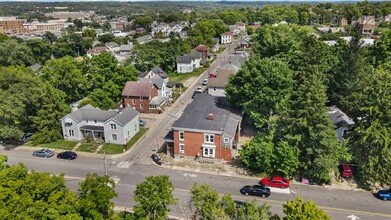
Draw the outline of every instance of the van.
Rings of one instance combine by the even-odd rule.
[[[340,172],[342,177],[349,178],[353,176],[352,171],[349,165],[347,164],[340,164],[339,167]]]

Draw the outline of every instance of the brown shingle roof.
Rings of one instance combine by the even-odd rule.
[[[233,36],[233,33],[231,32],[226,32],[221,35],[224,35]]]
[[[128,81],[125,86],[122,93],[122,96],[133,96],[146,97],[150,97],[152,89],[154,85],[154,83],[150,82],[140,82]]]
[[[215,78],[210,78],[208,82],[208,87],[225,87],[229,82],[229,76],[234,74],[234,71],[232,70],[218,69],[217,73]]]
[[[209,51],[208,50],[209,48],[207,46],[203,45],[198,45],[198,46],[194,48],[197,52]]]
[[[93,48],[87,51],[87,54],[98,54],[108,49],[105,47],[96,47],[94,48]]]

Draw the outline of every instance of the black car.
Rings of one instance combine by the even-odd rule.
[[[179,88],[180,87],[184,87],[184,84],[182,83],[177,83],[176,82],[175,87]]]
[[[162,160],[160,156],[158,154],[154,153],[151,155],[152,160],[159,165],[163,164],[162,163]]]
[[[57,158],[61,159],[65,159],[72,160],[77,158],[77,154],[75,152],[69,151],[64,151],[66,152],[62,152],[57,155]]]
[[[255,185],[249,186],[251,185],[245,185],[240,191],[242,194],[247,195],[252,195],[264,197],[269,197],[271,193],[269,188],[267,188],[261,185]]]

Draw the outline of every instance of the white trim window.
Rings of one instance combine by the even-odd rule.
[[[185,152],[185,145],[183,144],[179,144],[179,150],[180,154],[184,154]]]
[[[110,124],[112,130],[116,130],[117,127],[116,124]]]
[[[179,140],[184,140],[184,131],[179,131]]]
[[[74,130],[69,130],[69,136],[74,136]]]
[[[140,110],[144,110],[144,105],[142,104],[140,104]]]
[[[213,147],[203,147],[203,157],[214,158],[215,156],[215,148]]]
[[[204,142],[207,143],[214,143],[214,134],[204,134]]]
[[[136,105],[136,100],[134,99],[132,99],[132,105]]]
[[[112,134],[112,139],[113,141],[117,141],[117,134]]]
[[[224,138],[224,143],[229,143],[229,138]]]

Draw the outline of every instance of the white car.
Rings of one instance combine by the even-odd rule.
[[[204,79],[204,82],[203,80],[202,85],[206,86],[208,83],[208,79]]]
[[[203,93],[203,88],[201,87],[197,87],[196,92],[201,93]]]

